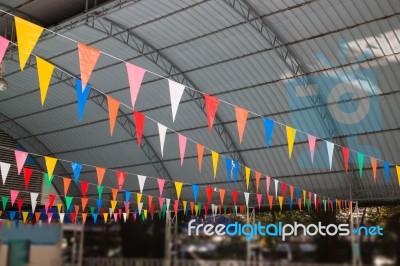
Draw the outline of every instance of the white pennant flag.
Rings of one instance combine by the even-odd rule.
[[[137,174],[138,178],[140,190],[140,193],[143,193],[144,183],[145,185],[146,176],[138,175]]]
[[[109,217],[111,218],[113,213],[112,210],[112,208],[109,208]]]
[[[314,197],[315,209],[317,208],[317,195],[318,194],[314,193]]]
[[[30,192],[31,199],[32,213],[35,213],[36,203],[37,205],[37,199],[39,194],[34,192]]]
[[[160,141],[161,153],[161,154],[163,158],[163,154],[165,139],[167,129],[168,128],[163,125],[159,123],[158,124],[158,128]]]
[[[9,170],[11,165],[7,163],[1,162],[0,163],[1,173],[2,177],[3,185],[5,185],[6,179],[8,175]]]
[[[65,213],[59,213],[59,219],[61,220],[59,220],[61,224],[63,223],[65,215]]]
[[[185,85],[181,84],[171,80],[168,80],[169,84],[170,95],[172,111],[172,115],[173,121],[174,121],[178,108],[179,104],[183,94],[185,87]]]
[[[127,215],[124,211],[123,216],[124,221],[125,223],[127,219]]]
[[[166,201],[166,210],[169,210],[170,203],[170,199],[167,198]]]
[[[245,199],[246,203],[246,207],[248,207],[249,199],[249,193],[248,192],[244,192]]]
[[[328,153],[329,161],[330,169],[332,169],[332,160],[334,147],[334,143],[326,141]]]
[[[238,208],[236,204],[235,206],[235,215],[237,215],[237,208]]]
[[[278,198],[277,193],[278,195],[278,185],[279,181],[278,180],[274,180],[275,188],[276,200]]]
[[[143,204],[143,202],[141,202],[138,206],[138,214],[141,215]]]

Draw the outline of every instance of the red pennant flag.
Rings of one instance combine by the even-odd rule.
[[[213,189],[212,187],[206,187],[206,191],[208,202],[209,205],[211,202],[212,197]]]
[[[112,188],[112,197],[115,202],[117,198],[118,189]]]
[[[239,107],[235,107],[235,111],[236,115],[238,129],[240,144],[242,141],[243,135],[247,120],[248,114],[248,110],[243,109]]]
[[[97,167],[96,168],[97,177],[98,181],[98,185],[101,185],[105,174],[106,170],[105,168]]]
[[[348,168],[349,156],[349,149],[346,147],[342,147],[343,158],[344,162],[345,170],[346,174],[348,172]]]
[[[126,172],[117,170],[116,172],[117,180],[119,188],[119,190],[121,190],[125,181],[126,177]]]
[[[190,202],[191,214],[194,215],[194,202]]]
[[[208,204],[204,204],[204,208],[205,214],[206,216],[208,214],[208,210],[209,208]],[[201,212],[201,210],[198,211]]]
[[[112,137],[114,129],[116,120],[118,113],[120,102],[112,97],[108,95],[107,94],[108,111],[109,115],[110,129],[110,134]]]
[[[86,197],[87,192],[88,188],[88,182],[86,182],[82,181],[81,184],[82,196],[85,197]]]
[[[300,198],[298,198],[298,205],[300,212],[302,210],[301,205],[302,207],[302,199]]]
[[[154,196],[148,195],[149,208],[151,209],[151,207],[153,204],[152,205],[153,197]]]
[[[56,195],[52,194],[49,194],[48,196],[49,202],[49,206],[51,210],[53,206],[56,198]]]
[[[259,184],[261,176],[261,173],[257,172],[255,172],[256,187],[256,192],[258,193],[259,188]]]
[[[71,179],[64,177],[63,176],[64,191],[64,196],[67,196],[67,194],[71,181]]]
[[[23,203],[23,199],[22,198],[18,198],[20,199],[17,199],[17,203],[18,211],[21,212]]]
[[[141,113],[135,110],[133,113],[134,118],[135,122],[137,138],[137,143],[139,148],[140,147],[143,134],[144,126],[145,122],[145,118],[144,114]]]
[[[100,51],[97,49],[86,45],[81,43],[78,43],[78,50],[80,65],[81,76],[82,86],[82,91],[84,90],[89,80],[91,75],[100,55]]]
[[[83,197],[82,199],[81,197],[82,211],[83,213],[85,210],[86,204],[87,206],[88,198]]]
[[[223,205],[224,201],[225,191],[225,189],[219,189],[220,197],[221,204]]]
[[[282,197],[284,198],[285,197],[286,189],[286,183],[282,182],[281,182],[281,187]]]
[[[33,172],[33,169],[27,168],[24,167],[23,170],[24,178],[25,186],[26,190],[28,190],[29,182]]]
[[[197,148],[198,162],[199,172],[201,172],[202,164],[203,157],[204,151],[204,146],[198,143],[197,144]]]
[[[273,195],[268,195],[268,199],[270,210],[272,210],[273,199]]]
[[[213,124],[217,109],[218,109],[219,99],[215,97],[213,97],[207,94],[204,95],[205,107],[205,111],[207,116],[208,128],[211,133],[212,129]]]
[[[232,196],[234,205],[238,205],[236,204],[237,202],[238,191],[237,190],[233,190],[232,192]]]
[[[126,63],[126,65],[128,76],[129,83],[132,107],[134,108],[135,104],[140,88],[145,72],[145,70],[132,64],[128,63]]]
[[[76,213],[72,212],[70,214],[71,223],[75,223]]]
[[[293,201],[294,193],[294,186],[292,185],[289,186],[290,191],[290,195],[291,201]]]

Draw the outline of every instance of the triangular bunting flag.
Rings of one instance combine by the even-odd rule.
[[[32,209],[32,213],[36,212],[35,211],[36,206],[37,202],[37,200],[39,193],[31,192],[30,193],[31,203]]]
[[[159,123],[158,124],[158,129],[160,141],[161,154],[163,158],[163,156],[164,146],[166,133],[168,128],[163,125]]]
[[[396,165],[396,170],[398,179],[398,183],[400,187],[400,166]]]
[[[18,198],[20,199],[17,199],[17,202],[18,212],[21,212],[23,203],[23,199],[22,198]],[[45,206],[47,204],[48,206],[48,203],[45,203]]]
[[[0,37],[0,62],[2,62],[7,49],[10,42],[9,40],[1,36]]]
[[[128,201],[126,202],[130,201],[131,193],[130,191],[125,191],[125,201]]]
[[[101,52],[97,49],[87,45],[80,43],[77,44],[78,48],[78,51],[80,68],[82,84],[81,90],[84,91],[85,88],[89,81],[91,75],[97,62]]]
[[[272,209],[273,199],[273,195],[268,195],[268,201],[270,209],[271,211]]]
[[[137,197],[137,202],[138,204],[141,203],[143,194],[139,193],[136,193]]]
[[[99,199],[102,198],[102,194],[104,189],[104,186],[97,185],[98,197]]]
[[[248,114],[248,110],[235,106],[235,111],[237,123],[238,128],[239,140],[240,144],[242,141],[244,132],[247,120]]]
[[[329,162],[330,169],[332,169],[332,160],[334,147],[334,143],[327,141],[326,142],[328,154]]]
[[[246,203],[246,207],[248,207],[249,199],[249,193],[248,192],[244,192],[245,200]]]
[[[96,172],[98,181],[98,185],[101,185],[106,171],[106,168],[96,167]]]
[[[83,197],[81,198],[82,212],[84,212],[88,201],[88,198]]]
[[[264,126],[265,130],[266,144],[267,148],[270,148],[270,143],[272,138],[274,126],[274,121],[269,119],[265,117],[264,118]]]
[[[53,72],[54,69],[54,65],[48,62],[37,56],[36,55],[37,68],[39,84],[41,101],[42,106],[43,106],[46,98],[49,86]]]
[[[221,205],[224,205],[225,189],[219,189],[220,197]]]
[[[197,198],[199,190],[199,186],[195,184],[192,184],[193,197],[195,202],[197,201]]]
[[[112,137],[114,130],[115,124],[118,113],[120,102],[112,97],[108,95],[107,96],[108,109],[110,128],[110,134]]]
[[[43,28],[28,21],[18,17],[14,17],[15,19],[15,24],[18,43],[18,52],[20,63],[20,68],[22,72],[36,44],[44,29]]]
[[[56,197],[57,196],[53,194],[49,194],[48,196],[49,202],[49,208],[51,209],[53,207]]]
[[[139,184],[140,192],[141,193],[143,193],[143,190],[145,182],[147,177],[142,175],[137,175]]]
[[[82,92],[82,85],[81,80],[77,79],[75,79],[75,83],[78,106],[78,118],[79,122],[82,121],[85,107],[86,105],[87,99],[90,93],[91,87],[88,85],[86,85],[86,87]]]
[[[172,112],[172,119],[174,123],[175,118],[179,105],[181,99],[184,91],[185,87],[184,85],[171,80],[168,80],[169,86],[170,95]]]
[[[214,180],[216,177],[218,165],[218,162],[219,154],[217,153],[218,152],[212,151],[212,162],[213,166]]]
[[[278,188],[279,180],[274,179],[275,194],[275,198],[279,197],[278,196]]]
[[[280,208],[281,212],[282,211],[283,199],[283,197],[282,196],[278,196],[278,200]]]
[[[232,159],[228,157],[226,157],[225,160],[226,166],[227,176],[227,180],[229,181],[231,180],[231,176],[233,163]]]
[[[159,194],[161,198],[162,195],[165,182],[165,179],[157,178],[157,181],[159,189]]]
[[[118,189],[112,188],[112,198],[115,202],[117,199]]]
[[[19,191],[17,190],[10,190],[11,206],[13,207],[14,204],[17,197],[18,197]]]
[[[0,162],[0,167],[2,178],[3,185],[5,185],[6,179],[8,175],[8,173],[10,169],[11,164],[6,163],[2,162]]]
[[[196,144],[197,148],[198,164],[199,172],[201,172],[202,164],[203,157],[204,151],[204,146],[198,143]]]
[[[271,178],[268,176],[266,176],[266,185],[267,195],[271,194],[269,192],[270,186],[270,182]]]
[[[256,194],[258,206],[259,208],[260,209],[262,201],[262,194]]]
[[[207,116],[208,128],[210,133],[212,130],[214,120],[218,107],[219,103],[219,99],[215,97],[211,96],[207,94],[204,94],[205,107],[205,111]]]
[[[64,177],[63,178],[64,192],[64,196],[66,196],[71,182],[71,179]]]
[[[187,138],[183,135],[178,133],[179,149],[180,154],[180,158],[181,166],[183,165],[184,157],[186,148]]]
[[[389,180],[389,167],[390,169],[389,163],[385,161],[386,162],[383,162],[384,169],[385,179],[386,184],[388,184]]]
[[[81,185],[81,190],[83,198],[84,196],[85,198],[88,190],[88,184],[89,186],[88,182],[86,182],[82,181],[80,185]]]
[[[296,132],[297,131],[296,129],[289,126],[286,126],[286,131],[288,146],[288,150],[289,158],[291,158],[292,153],[295,140]]]
[[[25,211],[23,213],[22,211],[23,222],[26,223],[28,215],[28,213],[29,212]]]
[[[232,190],[232,194],[233,204],[236,205],[237,201],[238,191],[236,190]]]
[[[250,177],[251,169],[249,167],[245,167],[245,172],[246,188],[248,192]]]
[[[33,171],[33,169],[27,168],[24,167],[23,169],[24,181],[26,190],[28,190],[30,179],[32,175]]]
[[[140,147],[143,134],[144,127],[145,123],[145,115],[135,110],[134,110],[133,114],[136,128],[136,134],[138,147]]]
[[[308,137],[308,141],[310,154],[311,161],[313,164],[315,150],[316,138],[317,137],[308,134],[307,137]]]
[[[178,201],[180,198],[180,196],[182,188],[183,183],[181,182],[179,182],[175,181],[175,183],[174,181],[175,185]]]
[[[359,171],[360,177],[362,177],[363,168],[364,162],[364,154],[359,152],[357,154],[358,159]]]
[[[211,202],[212,197],[213,189],[212,187],[206,187],[206,192],[208,204],[212,203]]]
[[[374,182],[376,185],[376,180],[377,166],[377,162],[376,158],[371,157],[370,159],[371,165],[373,172],[373,176]]]
[[[259,188],[259,184],[261,176],[261,173],[259,172],[255,172],[255,176],[256,188],[256,193],[258,193]]]
[[[4,212],[6,209],[7,204],[9,199],[7,196],[2,196],[2,207]]]
[[[143,69],[139,67],[129,63],[126,63],[126,66],[128,77],[130,89],[131,103],[133,108],[135,108],[135,104],[140,88],[146,70]]]
[[[110,201],[112,212],[114,212],[117,204],[117,201],[113,200]]]
[[[119,188],[119,190],[121,190],[125,181],[126,177],[126,172],[117,170],[116,173],[117,180]]]
[[[69,212],[71,203],[73,198],[71,196],[67,196],[65,197],[66,207],[66,212]]]
[[[28,153],[23,151],[15,150],[14,152],[15,154],[17,167],[18,173],[19,176],[21,172],[27,158],[28,154]]]
[[[348,172],[349,158],[349,149],[346,147],[342,147],[343,160],[345,168],[345,172],[347,173]]]

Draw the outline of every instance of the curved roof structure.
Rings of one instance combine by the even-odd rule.
[[[307,0],[264,1],[242,0],[157,1],[153,0],[131,1],[98,1],[98,6],[88,5],[86,12],[75,15],[86,7],[77,0],[56,8],[54,2],[47,0],[33,0],[1,8],[45,26],[74,40],[91,45],[112,56],[102,54],[90,79],[90,85],[130,106],[130,96],[125,64],[115,58],[133,63],[159,75],[146,73],[135,107],[147,116],[219,153],[281,181],[323,195],[366,202],[400,200],[396,170],[392,166],[386,183],[382,162],[378,161],[377,179],[375,185],[370,160],[366,155],[361,179],[356,152],[351,153],[349,173],[345,174],[341,149],[335,146],[331,170],[329,166],[326,144],[317,140],[314,163],[311,163],[306,135],[298,132],[292,158],[288,160],[285,127],[276,123],[270,149],[266,149],[263,119],[250,113],[241,145],[238,137],[234,106],[220,102],[212,133],[208,131],[202,93],[185,89],[174,123],[172,119],[168,83],[162,76],[284,124],[396,165],[400,156],[399,136],[400,46],[400,2],[396,0],[371,1],[355,0]],[[237,183],[228,182],[224,159],[220,159],[218,174],[214,180],[210,151],[205,150],[202,171],[198,171],[196,144],[188,140],[184,163],[180,166],[178,138],[174,132],[168,130],[163,155],[161,155],[157,124],[147,118],[141,148],[137,147],[132,110],[121,107],[114,135],[110,137],[106,97],[92,89],[82,121],[78,122],[74,79],[60,71],[55,71],[44,108],[40,104],[35,60],[31,60],[23,72],[19,71],[18,57],[14,46],[7,54],[5,76],[10,88],[0,94],[1,128],[31,152],[137,174],[227,189],[246,190],[243,168]],[[76,43],[57,34],[45,32],[33,52],[76,77],[80,74]],[[80,180],[97,183],[95,168],[84,167]],[[1,24],[7,37],[14,38],[9,15],[3,15]],[[147,179],[144,193],[157,196],[158,188],[155,179]],[[139,189],[137,178],[128,175],[123,189],[134,191]],[[104,180],[105,187],[117,187],[115,175],[108,171]],[[60,176],[71,175],[69,164],[62,162],[64,170],[60,167],[55,171]],[[192,200],[192,188],[185,185],[180,199]],[[168,182],[165,197],[175,198],[173,184]],[[198,201],[206,203],[206,192],[201,190]],[[62,192],[62,180],[55,178],[53,183]],[[22,128],[24,133],[6,126],[10,123]],[[90,186],[89,194],[97,195],[96,186]],[[259,189],[265,194],[266,186],[263,178]],[[255,187],[252,182],[249,191],[254,193]]]

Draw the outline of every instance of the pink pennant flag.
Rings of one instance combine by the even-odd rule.
[[[128,76],[129,83],[132,107],[135,108],[135,104],[140,88],[146,70],[132,64],[128,63],[126,63],[126,65]]]
[[[10,190],[11,202],[11,206],[13,206],[17,197],[18,197],[19,191],[17,190]]]
[[[262,194],[256,194],[257,198],[257,200],[259,208],[260,210],[262,199]]]
[[[316,140],[316,137],[308,134],[307,137],[308,137],[308,141],[310,153],[311,161],[313,164],[314,156]]]
[[[48,223],[51,223],[53,215],[53,213],[47,213],[48,219]]]
[[[165,182],[165,179],[157,178],[158,188],[159,186],[160,198],[162,195]]]
[[[7,39],[1,36],[0,37],[0,62],[2,62],[6,51],[10,41]]]
[[[174,210],[175,214],[177,214],[179,205],[179,200],[175,200],[174,203]]]
[[[268,176],[266,176],[266,180],[267,194],[267,195],[271,194],[269,193],[270,185],[270,179],[272,179]]]
[[[181,165],[183,165],[184,156],[186,148],[187,138],[184,136],[178,133],[179,144],[179,148],[180,154]]]
[[[138,147],[140,147],[143,134],[144,127],[145,121],[145,115],[135,110],[133,115],[134,115],[135,124],[136,128],[137,141]]]
[[[21,172],[27,158],[28,154],[28,153],[23,151],[15,150],[14,152],[15,154],[17,167],[18,171],[18,175],[20,175]]]
[[[159,196],[159,200],[160,210],[162,210],[164,201],[164,198],[160,197]]]

